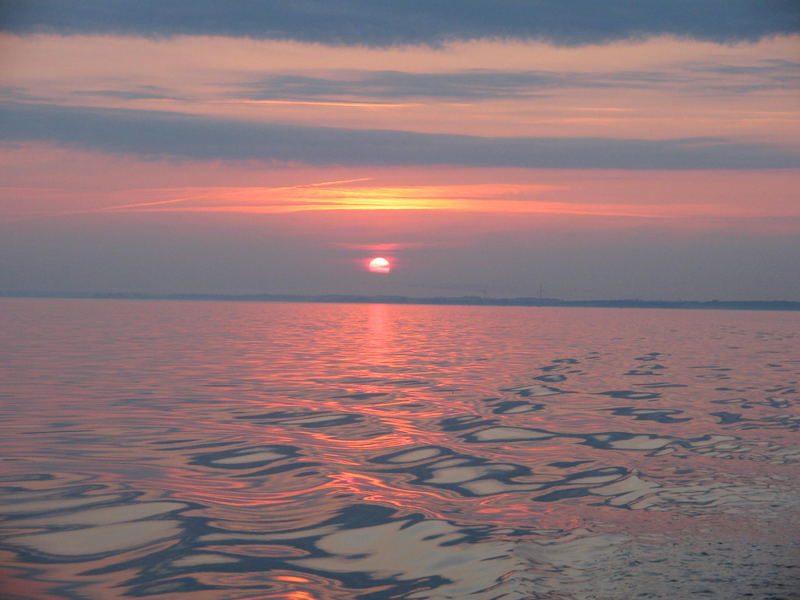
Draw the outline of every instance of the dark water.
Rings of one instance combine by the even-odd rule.
[[[2,300],[0,487],[2,598],[81,598],[364,600],[401,599],[489,599],[797,598],[800,587],[798,532],[800,437],[800,316],[794,313],[415,306],[64,300]]]

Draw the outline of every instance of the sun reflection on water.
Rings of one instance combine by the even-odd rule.
[[[313,598],[317,600],[463,598],[621,598],[632,591],[655,598],[690,597],[714,575],[714,589],[730,598],[744,588],[785,594],[798,567],[794,558],[799,421],[797,387],[800,363],[791,352],[799,333],[792,314],[749,314],[745,325],[736,313],[368,305],[322,305],[56,301],[2,301],[23,317],[0,333],[1,343],[16,350],[1,367],[14,374],[0,417],[12,435],[1,439],[0,513],[4,516],[0,546],[11,596],[44,598],[145,596],[169,599]],[[631,565],[648,558],[647,576]]]

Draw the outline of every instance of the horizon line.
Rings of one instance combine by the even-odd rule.
[[[558,298],[521,296],[504,298],[472,295],[452,296],[432,296],[420,297],[397,295],[337,294],[320,294],[316,295],[272,293],[252,293],[242,294],[220,293],[156,293],[134,292],[74,292],[30,290],[0,290],[0,298],[102,299],[113,300],[164,300],[276,302],[390,304],[499,306],[629,308],[723,309],[728,310],[779,310],[800,311],[800,300],[650,300],[634,298],[569,300]]]

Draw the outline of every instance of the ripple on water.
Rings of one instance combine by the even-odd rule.
[[[645,321],[639,313],[421,307],[98,303],[90,314],[54,321],[39,313],[31,320],[48,328],[26,329],[12,322],[11,347],[20,348],[6,365],[20,382],[12,395],[13,410],[0,408],[0,418],[16,434],[0,440],[4,473],[0,478],[0,549],[10,566],[13,597],[202,600],[557,600],[720,597],[788,598],[798,577],[798,386],[800,362],[791,358],[793,322],[779,316],[650,311]],[[25,339],[39,339],[40,351],[25,350]],[[757,336],[747,319],[764,320]]]

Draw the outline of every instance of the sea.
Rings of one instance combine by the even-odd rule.
[[[73,299],[1,299],[0,312],[0,598],[13,600],[149,598],[155,600],[485,600],[800,599],[800,313],[770,311],[629,309]]]

